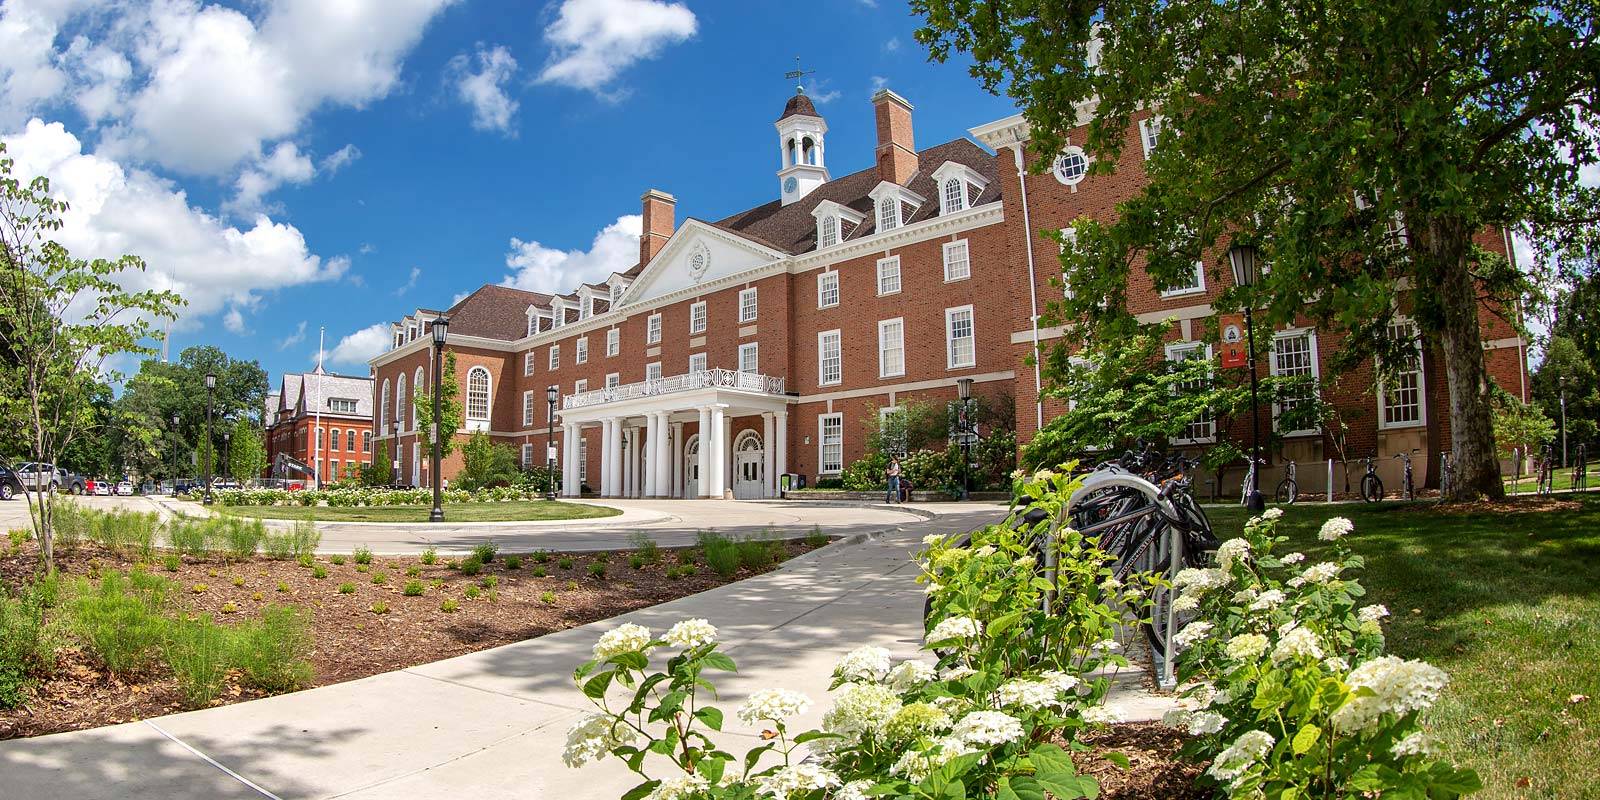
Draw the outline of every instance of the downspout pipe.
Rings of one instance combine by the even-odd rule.
[[[1026,172],[1023,153],[1023,143],[1019,141],[1008,145],[1013,153],[1019,182],[1030,297],[1030,320],[1034,358],[1034,377],[1036,405],[1036,433],[1043,428],[1042,397],[1042,369],[1041,362],[1037,283],[1034,254],[1032,247],[1032,232],[1026,186]]]

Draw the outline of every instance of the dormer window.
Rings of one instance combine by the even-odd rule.
[[[980,174],[966,165],[954,162],[946,162],[933,172],[932,176],[939,191],[940,209],[941,216],[961,211],[971,207],[973,201],[981,195],[989,181]]]
[[[901,222],[901,210],[898,197],[887,196],[878,201],[878,231],[886,231],[899,227]]]
[[[965,209],[965,189],[960,180],[955,178],[949,178],[944,182],[941,196],[942,202],[942,213],[948,213]]]
[[[609,305],[612,310],[616,308],[625,289],[625,283],[617,282],[610,285]]]
[[[561,328],[565,321],[565,309],[563,304],[558,300],[552,304],[551,329]]]
[[[829,215],[822,218],[819,227],[818,244],[819,248],[832,246],[838,243],[838,221],[836,217]]]
[[[864,220],[864,216],[855,210],[831,200],[823,200],[811,213],[817,221],[817,249],[830,247],[838,244],[846,238],[852,230]]]
[[[869,195],[873,200],[876,211],[877,231],[882,232],[894,229],[903,225],[908,215],[905,210],[908,205],[912,214],[924,203],[924,198],[894,183],[885,181],[880,183]]]
[[[539,315],[531,306],[527,313],[527,327],[526,336],[532,336],[538,333],[539,327],[538,323]]]

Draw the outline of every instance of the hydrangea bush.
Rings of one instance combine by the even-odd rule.
[[[931,536],[919,556],[931,610],[924,649],[937,658],[896,661],[882,647],[861,647],[841,658],[833,673],[831,704],[818,729],[795,733],[790,725],[812,707],[812,698],[783,688],[754,691],[735,713],[744,724],[762,728],[764,743],[737,757],[712,737],[724,725],[723,711],[702,701],[714,692],[709,673],[735,670],[734,661],[718,650],[715,628],[703,619],[680,622],[659,639],[639,625],[625,624],[604,634],[573,677],[599,710],[570,728],[563,760],[575,767],[615,754],[644,779],[626,800],[781,798],[785,800],[996,797],[1017,800],[1093,798],[1099,790],[1093,778],[1076,774],[1070,755],[1077,731],[1117,720],[1103,705],[1110,681],[1105,672],[1128,665],[1115,638],[1118,625],[1132,621],[1127,613],[1106,605],[1144,596],[1139,586],[1125,588],[1108,581],[1110,557],[1069,529],[1050,546],[1062,567],[1052,575],[1040,564],[1044,546],[1032,543],[1048,531],[1048,521],[1025,531],[998,524],[975,532],[970,542]],[[1058,510],[1077,483],[1060,476],[1042,474],[1025,489]],[[665,667],[652,672],[651,662],[665,654]]]
[[[1195,684],[1189,691],[1199,707],[1170,713],[1167,720],[1195,737],[1186,748],[1189,755],[1212,762],[1201,780],[1213,781],[1228,797],[1337,798],[1380,795],[1387,798],[1453,798],[1482,788],[1475,773],[1438,759],[1419,717],[1444,691],[1449,676],[1427,663],[1384,655],[1382,620],[1390,614],[1383,605],[1363,604],[1364,589],[1353,576],[1364,564],[1345,543],[1354,525],[1337,516],[1322,526],[1318,537],[1332,544],[1333,560],[1305,565],[1304,554],[1273,552],[1287,538],[1275,534],[1281,510],[1273,509],[1247,523],[1242,537],[1224,542],[1212,568],[1183,570],[1172,581],[1182,593],[1174,605],[1199,614],[1174,640],[1185,649],[1178,658],[1178,679]]]
[[[400,489],[384,489],[356,487],[293,491],[267,488],[214,491],[214,496],[219,503],[229,506],[257,506],[290,505],[313,506],[324,504],[333,507],[424,505],[432,503],[432,488]],[[544,493],[529,485],[486,488],[473,491],[458,489],[443,489],[442,498],[444,503],[495,502],[543,499]]]

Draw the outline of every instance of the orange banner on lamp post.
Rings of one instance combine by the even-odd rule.
[[[1248,366],[1248,359],[1245,323],[1243,314],[1223,314],[1218,316],[1220,339],[1220,364],[1224,368],[1243,367]]]

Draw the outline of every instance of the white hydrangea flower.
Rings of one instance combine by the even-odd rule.
[[[1344,680],[1354,690],[1344,704],[1330,716],[1334,727],[1342,733],[1371,729],[1384,713],[1402,714],[1429,707],[1436,701],[1449,680],[1447,673],[1423,661],[1401,659],[1394,656],[1382,656],[1357,666]]]
[[[956,665],[945,668],[939,672],[939,679],[945,681],[960,681],[977,673],[977,670],[967,665]]]
[[[1270,521],[1276,520],[1282,517],[1284,512],[1281,508],[1272,508],[1267,510],[1259,517],[1263,520]]]
[[[1166,726],[1176,728],[1183,728],[1187,727],[1189,719],[1193,712],[1188,709],[1180,707],[1173,707],[1164,712],[1161,722]]]
[[[1249,611],[1255,612],[1268,611],[1280,604],[1286,599],[1286,596],[1281,590],[1273,589],[1262,593],[1254,600],[1248,608]]]
[[[996,548],[992,545],[984,545],[975,551],[974,555],[978,557],[983,558],[990,556],[997,552]]]
[[[952,737],[970,745],[995,746],[1018,740],[1025,734],[1021,721],[1014,717],[999,711],[974,711],[956,721],[952,731]]]
[[[1019,678],[1008,681],[1000,686],[994,694],[994,704],[1001,707],[1018,707],[1031,710],[1046,708],[1064,708],[1066,703],[1060,699],[1062,689],[1048,681]]]
[[[1175,600],[1171,608],[1176,612],[1182,613],[1196,610],[1199,606],[1199,600],[1195,595],[1186,593]]]
[[[679,775],[665,779],[647,796],[646,800],[682,800],[703,792],[709,788],[709,782],[701,775],[692,773]]]
[[[1319,531],[1318,538],[1324,541],[1335,541],[1352,532],[1354,528],[1353,523],[1345,517],[1334,517],[1324,523]]]
[[[941,642],[956,639],[971,639],[981,636],[983,627],[981,622],[970,617],[959,616],[944,618],[927,634],[926,642]]]
[[[1125,721],[1125,716],[1121,711],[1104,706],[1092,706],[1082,710],[1081,719],[1087,724],[1115,724]]]
[[[608,658],[623,654],[642,650],[652,639],[648,628],[632,623],[625,623],[604,633],[593,647],[593,655],[598,659]]]
[[[890,769],[891,773],[904,776],[911,782],[921,782],[937,767],[962,755],[977,752],[977,749],[955,737],[951,736],[938,740],[933,748],[928,750],[907,750]]]
[[[750,725],[755,725],[762,721],[770,721],[780,723],[804,713],[811,707],[812,701],[807,695],[787,689],[773,688],[758,690],[752,693],[747,700],[737,711],[738,719]]]
[[[1031,569],[1037,564],[1037,558],[1032,554],[1022,556],[1016,559],[1014,563],[1020,569]]]
[[[833,800],[870,800],[866,792],[875,783],[870,780],[858,780],[844,784],[833,795]]]
[[[836,664],[835,675],[849,679],[880,680],[889,672],[891,660],[889,651],[885,648],[872,646],[862,646],[844,655]]]
[[[1227,585],[1229,578],[1221,568],[1186,568],[1178,573],[1172,580],[1172,587],[1179,589],[1188,589],[1200,594]]]
[[[1358,619],[1364,623],[1375,623],[1391,614],[1385,605],[1379,604],[1365,606],[1358,611]]]
[[[717,629],[705,619],[690,619],[681,621],[673,626],[663,637],[670,645],[683,649],[688,649],[716,641]]]
[[[1339,564],[1332,562],[1322,562],[1307,568],[1301,576],[1306,582],[1319,583],[1325,583],[1337,577],[1341,569]]]
[[[1057,670],[1046,670],[1040,674],[1039,679],[1048,683],[1059,692],[1067,692],[1072,690],[1080,684],[1079,677]]]
[[[1397,757],[1401,758],[1414,755],[1433,755],[1438,751],[1435,745],[1422,731],[1417,731],[1408,735],[1397,742],[1391,748],[1391,753]]]
[[[925,590],[925,594],[931,595],[940,591],[944,588],[943,584],[936,581],[930,581],[930,582]]]
[[[1113,639],[1107,638],[1094,643],[1090,647],[1091,651],[1105,653],[1122,651],[1122,647],[1121,643]]]
[[[803,762],[782,767],[770,774],[757,779],[758,794],[783,799],[795,793],[829,788],[841,785],[841,780],[837,774],[817,764]]]
[[[1315,660],[1323,658],[1323,651],[1316,635],[1307,628],[1294,628],[1282,637],[1274,649],[1272,656],[1274,663],[1297,658],[1306,658]]]
[[[1249,542],[1241,537],[1224,541],[1217,551],[1217,563],[1220,569],[1228,570],[1236,563],[1247,561],[1251,551]]]
[[[1101,591],[1109,594],[1121,588],[1124,584],[1115,577],[1108,577],[1100,583],[1099,587]]]
[[[931,547],[943,545],[947,536],[940,534],[930,534],[924,537],[922,541],[923,545]]]
[[[636,732],[620,721],[605,713],[593,713],[582,718],[569,728],[562,758],[567,767],[577,768],[589,762],[601,760],[616,747],[632,744],[637,738]]]
[[[1192,714],[1187,721],[1187,728],[1190,735],[1197,736],[1213,734],[1220,732],[1227,722],[1227,718],[1218,713],[1210,711],[1200,711]]]
[[[1350,667],[1348,661],[1341,657],[1335,656],[1324,660],[1323,664],[1329,671],[1338,675],[1342,675],[1349,671]]]
[[[852,683],[841,687],[834,695],[834,706],[823,717],[823,729],[828,732],[856,736],[865,733],[876,734],[901,707],[900,699],[892,690],[876,684]]]
[[[887,681],[890,688],[897,692],[903,693],[936,679],[937,675],[934,668],[924,662],[913,660],[906,660],[895,666],[887,675]]]
[[[1232,692],[1225,690],[1215,692],[1206,704],[1210,707],[1224,706],[1232,702]]]
[[[1284,555],[1280,560],[1280,562],[1285,565],[1291,565],[1299,563],[1305,559],[1304,553],[1294,552]]]
[[[1264,635],[1256,633],[1245,633],[1234,637],[1227,643],[1225,652],[1228,657],[1241,662],[1251,662],[1257,660],[1270,646],[1270,640]]]
[[[1233,602],[1242,604],[1251,602],[1258,596],[1258,592],[1254,589],[1250,588],[1245,588],[1235,593],[1232,598]]]
[[[1205,637],[1214,626],[1210,622],[1197,621],[1187,625],[1172,637],[1172,642],[1182,648],[1190,647]]]
[[[1051,480],[1055,477],[1056,473],[1051,470],[1046,469],[1037,471],[1033,476],[1033,481],[1038,482]]]
[[[1303,576],[1295,576],[1287,581],[1286,584],[1292,588],[1299,588],[1305,585],[1307,581]]]
[[[1259,730],[1251,730],[1241,735],[1238,739],[1215,758],[1208,773],[1221,782],[1230,782],[1244,773],[1248,768],[1270,752],[1276,741],[1271,735]]]

